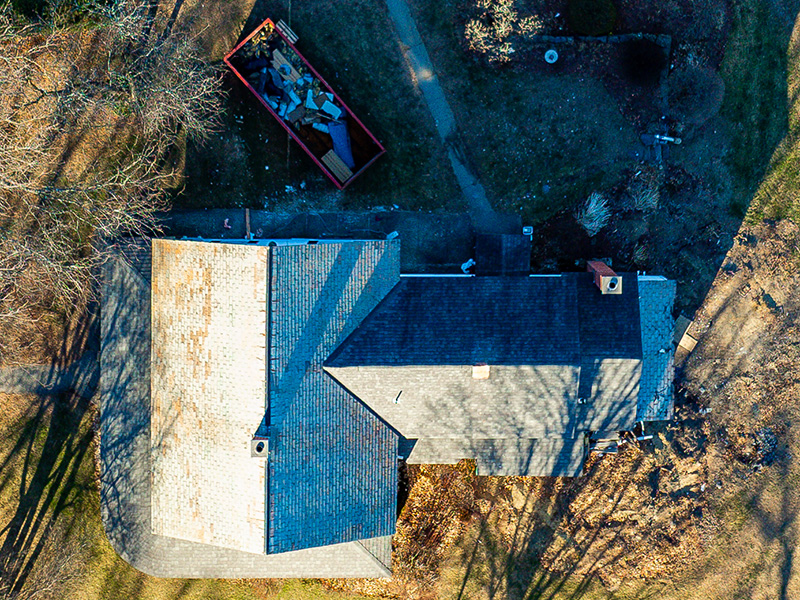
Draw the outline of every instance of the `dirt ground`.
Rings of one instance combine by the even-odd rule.
[[[797,491],[799,450],[796,433],[800,382],[797,371],[800,336],[800,297],[797,293],[800,234],[795,224],[785,221],[742,228],[690,330],[701,341],[685,362],[682,379],[687,391],[706,411],[712,434],[710,448],[717,456],[708,473],[720,488],[713,505],[726,529],[728,562],[713,571],[706,568],[704,572],[713,573],[704,584],[704,589],[724,588],[743,598],[791,598],[800,594],[800,571],[794,560],[800,504]]]
[[[387,152],[343,192],[339,192],[280,125],[226,68],[222,70],[229,99],[219,132],[203,144],[190,144],[187,149],[185,187],[175,200],[177,207],[244,207],[284,211],[360,209],[395,205],[406,210],[463,209],[463,204],[446,155],[420,93],[411,80],[384,3],[379,0],[360,0],[355,3],[299,3],[288,0],[248,0],[223,4],[189,0],[178,2],[162,2],[161,15],[176,12],[176,26],[213,23],[201,32],[212,60],[219,60],[267,17],[286,21],[300,37],[297,48],[386,147]],[[232,18],[226,14],[230,5]]]

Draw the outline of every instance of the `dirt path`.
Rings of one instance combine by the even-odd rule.
[[[470,214],[476,230],[483,232],[500,232],[501,226],[488,200],[483,186],[472,172],[459,148],[458,134],[454,116],[440,85],[429,56],[409,9],[406,0],[386,0],[390,16],[395,25],[398,37],[413,78],[422,92],[426,104],[434,119],[437,131],[447,150],[449,159],[458,183],[470,208]]]
[[[88,398],[92,396],[97,386],[99,375],[99,364],[96,356],[90,355],[84,357],[65,368],[57,365],[36,365],[15,367],[0,369],[0,393],[25,394],[53,394],[73,390],[81,397]]]

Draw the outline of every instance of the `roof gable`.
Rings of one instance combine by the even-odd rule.
[[[631,428],[635,422],[641,367],[641,341],[637,276],[625,275],[622,295],[602,296],[587,272],[548,277],[405,278],[324,364],[327,372],[407,438],[495,438],[563,436],[572,437],[584,430]],[[488,379],[474,375],[472,366],[488,364]]]
[[[270,433],[269,484],[269,552],[274,553],[388,535],[394,533],[397,483],[397,435],[369,410],[322,372],[322,361],[362,322],[399,280],[399,242],[350,242],[304,246],[281,246],[271,251],[269,412],[267,416]]]

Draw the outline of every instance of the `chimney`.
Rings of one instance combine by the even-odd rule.
[[[595,285],[598,287],[603,295],[609,294],[618,295],[622,295],[622,278],[618,275],[607,265],[601,261],[587,261],[587,271],[593,273]]]

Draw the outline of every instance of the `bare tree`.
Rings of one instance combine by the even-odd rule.
[[[88,544],[77,537],[68,535],[60,526],[48,532],[47,538],[43,540],[41,551],[37,553],[35,561],[21,560],[18,565],[25,575],[21,577],[21,572],[3,572],[4,577],[0,578],[0,596],[6,600],[45,600],[63,598],[67,587],[80,577],[86,560],[89,548]]]
[[[101,240],[127,235],[146,236],[158,231],[157,213],[167,208],[169,189],[179,178],[173,166],[176,149],[187,136],[204,138],[211,132],[221,107],[219,72],[200,58],[195,40],[183,31],[155,31],[143,3],[125,0],[114,3],[96,16],[92,27],[26,25],[16,22],[8,4],[0,5],[0,361],[7,350],[3,330],[20,326],[43,311],[68,308],[85,302],[93,293],[92,273],[105,256]]]

